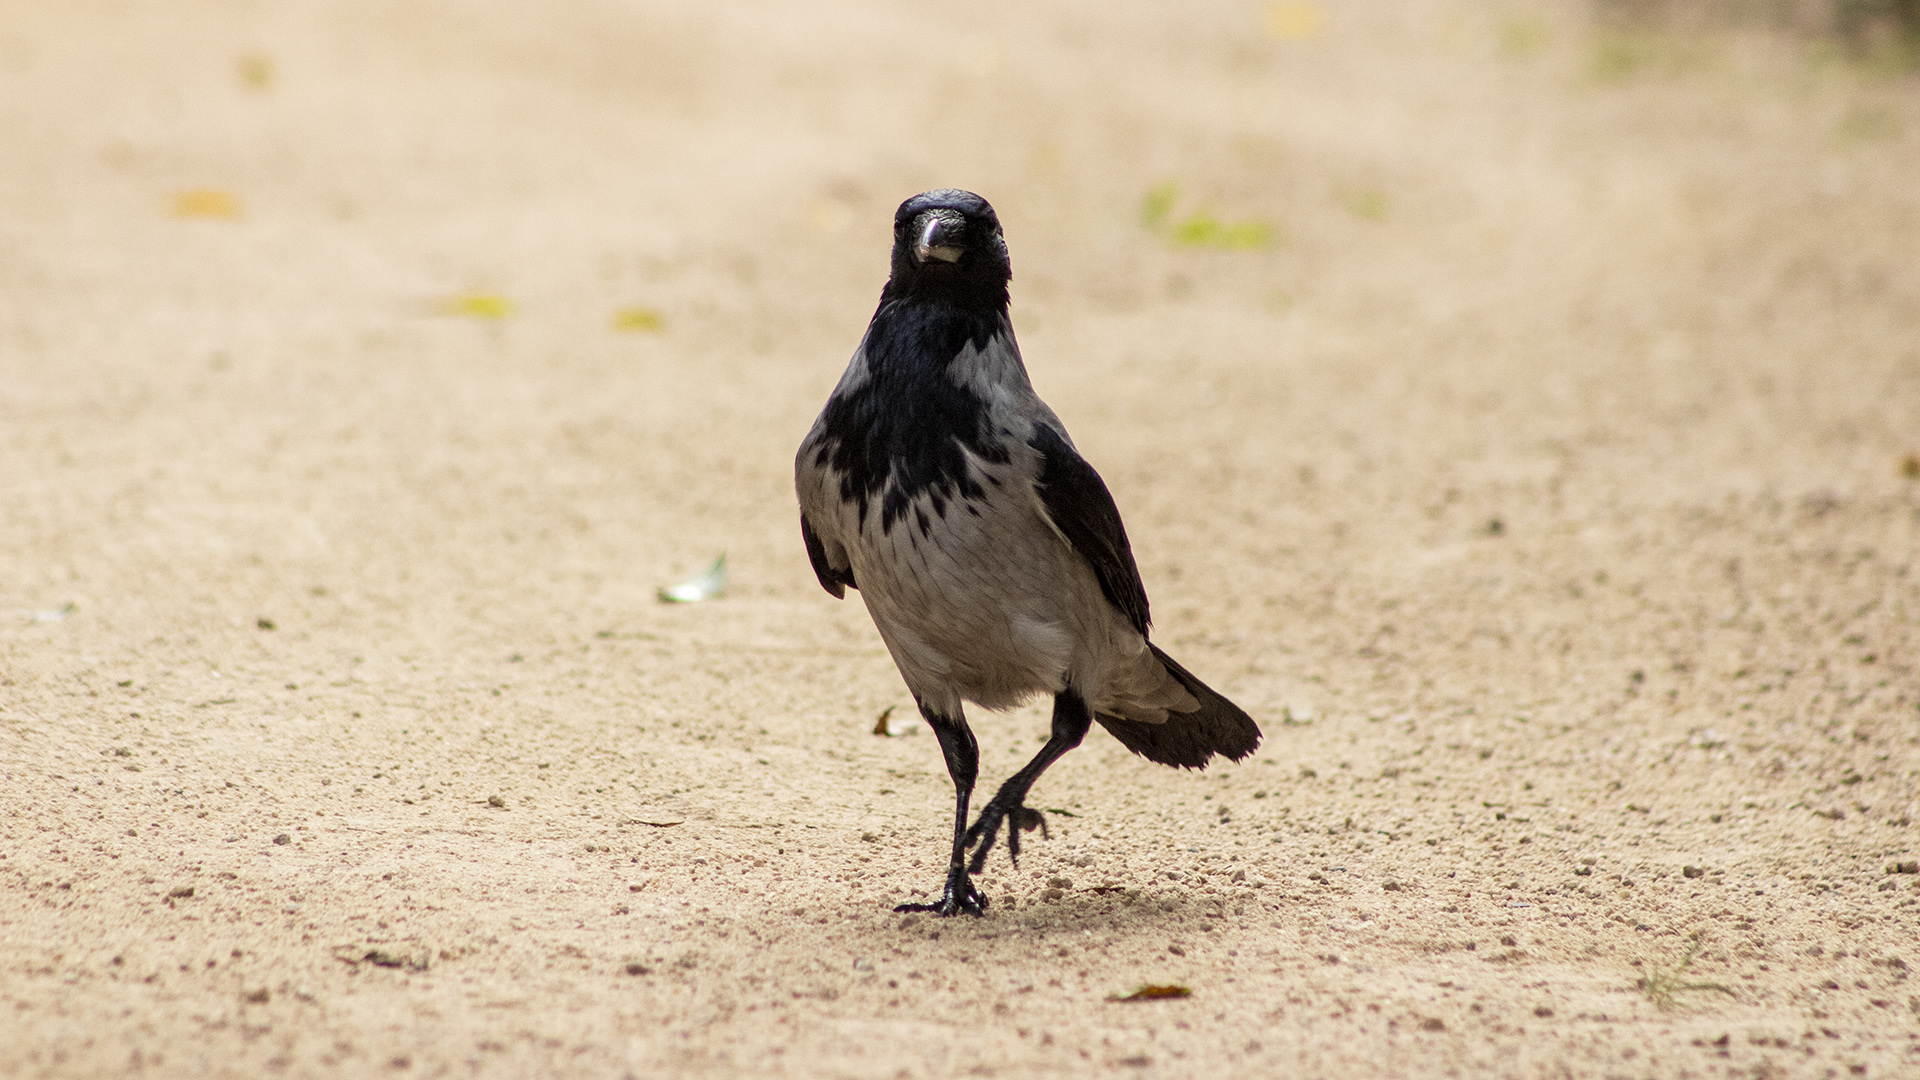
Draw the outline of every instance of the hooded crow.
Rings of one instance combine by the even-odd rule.
[[[796,481],[804,545],[821,585],[836,599],[856,588],[941,749],[957,794],[949,871],[938,903],[903,905],[895,910],[983,914],[988,899],[972,884],[1005,823],[1009,856],[1018,861],[1020,832],[1045,823],[1024,801],[1040,774],[1081,740],[1096,721],[1132,751],[1158,763],[1199,769],[1218,753],[1236,761],[1254,752],[1262,735],[1252,719],[1149,642],[1149,604],[1114,499],[1029,382],[1009,316],[1010,261],[997,215],[984,198],[949,188],[908,198],[895,213],[891,273],[864,338],[797,454]],[[1041,752],[1003,784],[969,828],[969,803],[978,768],[977,744],[963,713],[963,702],[1004,710],[1042,693],[1053,696],[1051,735]]]

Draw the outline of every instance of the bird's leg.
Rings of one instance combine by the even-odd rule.
[[[936,735],[956,792],[955,820],[949,869],[942,897],[935,903],[898,905],[895,912],[930,912],[943,917],[962,912],[982,916],[989,901],[973,885],[968,874],[965,857],[969,801],[978,771],[978,745],[963,716],[950,719],[937,714],[921,704],[921,713]]]
[[[1003,820],[1010,822],[1007,838],[1008,853],[1016,865],[1020,848],[1019,835],[1022,830],[1046,829],[1044,815],[1023,805],[1031,786],[1050,765],[1081,742],[1092,724],[1092,713],[1084,699],[1069,686],[1056,695],[1050,737],[1038,754],[1023,768],[1008,779],[983,809],[979,819],[967,832],[965,839],[968,846],[977,843],[971,862],[971,872],[981,872]]]

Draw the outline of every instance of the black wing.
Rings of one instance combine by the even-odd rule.
[[[1036,485],[1044,507],[1058,529],[1091,566],[1106,598],[1145,636],[1150,623],[1148,600],[1118,511],[1110,492],[1095,470],[1052,427],[1039,423],[1028,443],[1042,455],[1042,469]]]
[[[851,568],[839,569],[831,565],[822,542],[803,511],[801,515],[801,523],[803,539],[810,562],[823,588],[835,598],[844,598],[844,588],[850,586],[858,589]]]

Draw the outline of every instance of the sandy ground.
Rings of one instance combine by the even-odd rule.
[[[5,1076],[1920,1076],[1920,1036],[1920,850],[1920,478],[1920,128],[1917,84],[1818,61],[1770,38],[1597,38],[1578,7],[1507,4],[1280,5],[683,5],[585,0],[570,5],[10,3],[0,30],[0,1066]],[[1016,870],[996,855],[981,921],[891,914],[938,883],[950,787],[928,734],[872,735],[881,710],[911,706],[857,599],[832,602],[809,573],[794,522],[790,455],[872,313],[897,200],[945,184],[976,188],[999,206],[1015,256],[1015,317],[1032,372],[1126,512],[1165,648],[1261,719],[1268,740],[1247,763],[1188,774],[1140,762],[1098,731],[1035,790],[1053,820]],[[1045,713],[975,714],[990,784],[1033,752]],[[677,607],[653,598],[725,550],[734,580],[724,600]],[[1147,982],[1189,986],[1183,1000],[1112,1002]],[[1159,227],[1143,224],[1143,199],[1178,184]]]

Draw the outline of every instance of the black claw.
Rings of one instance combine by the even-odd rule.
[[[969,872],[976,875],[983,871],[987,857],[996,842],[1003,814],[996,802],[989,802],[974,825],[968,830],[965,840],[967,846],[976,847],[969,863]]]
[[[910,913],[923,912],[945,917],[963,913],[979,917],[984,916],[989,900],[971,882],[962,878],[957,889],[954,882],[950,881],[938,902],[920,904],[910,903],[898,905],[893,910],[897,913]]]
[[[1044,814],[1040,811],[1023,806],[1016,808],[1013,815],[1019,827],[1022,831],[1030,832],[1037,828],[1043,833],[1043,839],[1050,840],[1050,834]]]
[[[1011,861],[1017,867],[1021,849],[1020,832],[1030,832],[1037,828],[1041,830],[1045,839],[1051,839],[1043,812],[1019,804],[1010,809],[1003,809],[997,797],[982,810],[979,820],[968,830],[965,839],[966,847],[976,847],[969,863],[970,873],[980,874],[996,841],[1003,821],[1008,824],[1006,846]]]

